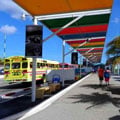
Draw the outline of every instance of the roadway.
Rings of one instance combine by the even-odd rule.
[[[16,83],[12,84],[8,84],[8,82],[4,81],[4,79],[3,75],[0,75],[0,104],[4,103],[5,102],[11,101],[11,100],[21,96],[23,96],[27,94],[30,94],[31,92],[31,84]]]

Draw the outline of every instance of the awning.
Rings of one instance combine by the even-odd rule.
[[[95,0],[97,1],[93,0],[14,0],[14,1],[29,13],[34,16],[48,15],[55,14],[67,13],[83,11],[96,10],[104,9],[108,9],[112,7],[113,0]]]
[[[15,0],[14,1],[29,13],[33,16],[37,18],[39,20],[52,31],[65,41],[72,47],[79,52],[88,59],[93,62],[100,62],[101,59],[107,32],[111,9],[113,2],[113,0],[63,0]]]

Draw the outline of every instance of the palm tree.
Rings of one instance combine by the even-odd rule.
[[[109,57],[109,59],[107,61],[108,65],[109,63],[112,64],[110,63],[115,64],[116,64],[120,63],[120,36],[117,37],[107,44],[108,49],[106,53]],[[110,57],[111,56],[113,57]]]

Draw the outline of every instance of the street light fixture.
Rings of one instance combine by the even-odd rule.
[[[23,13],[21,15],[21,19],[25,21],[27,16],[29,16],[30,18],[31,15]]]

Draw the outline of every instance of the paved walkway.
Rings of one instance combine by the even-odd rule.
[[[38,111],[34,114],[33,115],[33,110],[28,113],[30,113],[27,117],[27,113],[23,118],[20,119],[27,120],[120,120],[120,112],[119,114],[120,106],[120,77],[118,76],[112,76],[109,87],[106,87],[105,84],[101,87],[100,88],[98,78],[96,74],[89,74],[82,82],[78,82],[74,87],[61,97],[46,108],[40,111]],[[30,115],[31,113],[31,117]]]

